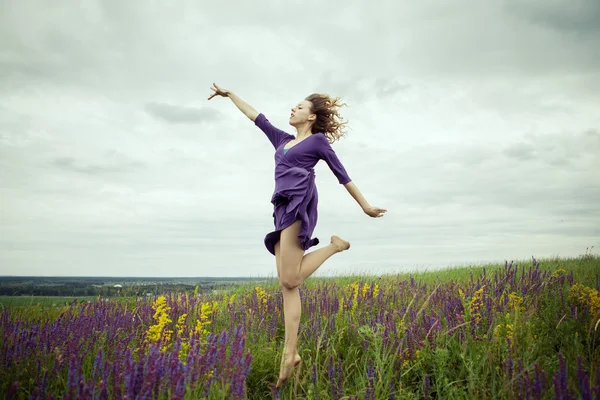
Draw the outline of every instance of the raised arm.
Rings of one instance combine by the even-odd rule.
[[[207,99],[209,100],[218,95],[225,97],[229,97],[239,110],[247,116],[250,120],[255,121],[255,120],[259,113],[251,106],[231,91],[222,88],[213,83],[213,87],[209,88],[215,92]]]
[[[209,100],[218,95],[224,97],[229,97],[238,108],[241,111],[263,131],[273,145],[276,150],[283,141],[294,139],[294,136],[272,125],[268,119],[239,97],[230,91],[222,88],[213,83],[213,87],[210,88],[215,92],[207,99]]]

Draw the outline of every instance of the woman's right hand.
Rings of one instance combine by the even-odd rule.
[[[215,84],[217,83],[213,83],[213,87],[209,88],[215,92],[207,99],[210,100],[214,97],[218,95],[222,96],[223,97],[228,97],[229,93],[229,91],[219,87]]]
[[[388,210],[377,207],[375,207],[368,205],[363,210],[366,214],[374,218],[378,218],[383,217],[385,212]]]

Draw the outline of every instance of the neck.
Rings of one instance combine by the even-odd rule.
[[[307,137],[312,135],[311,130],[311,125],[309,124],[304,124],[296,127],[297,133],[296,138],[299,139],[303,139]]]

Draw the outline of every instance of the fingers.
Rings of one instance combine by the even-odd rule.
[[[209,100],[218,95],[220,96],[227,97],[227,94],[219,87],[214,83],[213,84],[214,87],[210,87],[210,88],[214,93],[207,99]]]
[[[386,209],[376,208],[376,216],[377,218],[382,217],[383,217],[385,212],[387,212],[387,210]]]

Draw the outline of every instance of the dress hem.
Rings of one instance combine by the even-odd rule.
[[[290,226],[297,221],[300,220],[301,226],[300,234],[298,235],[298,239],[300,239],[300,243],[304,251],[308,250],[310,248],[319,244],[320,242],[317,237],[309,238],[311,237],[305,237],[302,240],[302,226],[303,222],[301,218],[296,217],[294,221],[287,225],[279,229],[273,231],[269,233],[265,236],[264,242],[267,249],[272,255],[275,255],[274,248],[276,244],[280,241],[280,236],[282,231]]]

